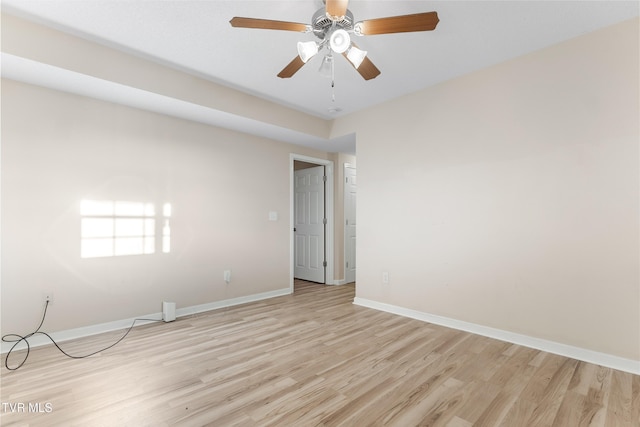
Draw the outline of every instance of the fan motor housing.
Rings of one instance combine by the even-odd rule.
[[[344,17],[342,19],[335,21],[328,17],[325,9],[322,8],[315,12],[312,18],[311,23],[313,33],[320,39],[324,39],[329,31],[335,24],[335,28],[342,29],[348,31],[353,29],[354,20],[351,11],[347,10]]]

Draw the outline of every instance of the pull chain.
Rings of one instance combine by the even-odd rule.
[[[334,62],[332,59],[331,64],[331,75],[332,83],[331,81],[332,93],[332,102],[335,102],[335,75]]]

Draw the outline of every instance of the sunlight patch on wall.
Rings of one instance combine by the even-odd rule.
[[[162,231],[162,253],[170,253],[170,225],[169,220],[171,216],[171,204],[165,203],[163,206],[164,225]]]
[[[88,258],[152,254],[156,253],[156,212],[154,204],[141,202],[120,201],[82,200],[80,208],[81,220],[81,242],[80,248],[81,258]],[[169,237],[170,233],[169,222],[171,211],[171,205],[167,203],[163,206],[162,253],[170,253]]]

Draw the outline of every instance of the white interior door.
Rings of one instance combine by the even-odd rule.
[[[325,283],[325,196],[324,165],[295,171],[294,176],[294,220],[294,277],[300,279],[322,283]]]
[[[356,187],[356,168],[348,164],[345,164],[345,185],[344,189],[345,199],[345,282],[350,283],[356,281]]]

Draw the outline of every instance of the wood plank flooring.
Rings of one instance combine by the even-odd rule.
[[[181,318],[171,323],[158,323],[137,327],[118,345],[91,358],[78,360],[68,359],[51,346],[34,349],[24,367],[14,372],[2,367],[0,421],[1,426],[364,426],[609,426],[640,427],[640,376],[634,375],[495,340],[353,305],[354,285],[326,286],[297,281],[295,294]],[[64,349],[73,354],[89,353],[113,343],[123,332],[114,332],[61,344]]]

